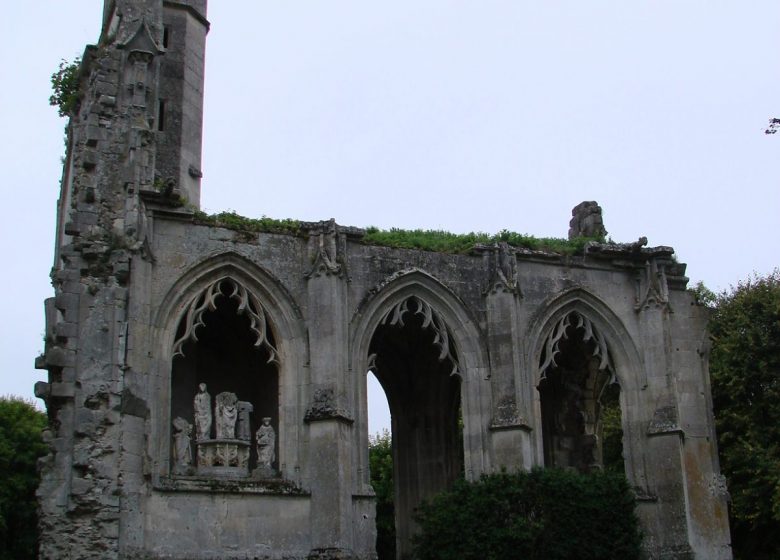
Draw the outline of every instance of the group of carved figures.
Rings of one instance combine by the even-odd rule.
[[[227,392],[218,393],[215,398],[215,407],[212,414],[211,396],[205,383],[201,383],[193,401],[194,411],[195,442],[198,447],[198,467],[213,467],[217,466],[247,468],[251,438],[250,415],[253,411],[252,403],[239,401],[235,393]],[[184,418],[178,417],[173,420],[174,432],[174,471],[178,474],[188,474],[193,470],[192,443],[192,425]],[[270,417],[264,417],[260,426],[255,433],[258,471],[271,472],[275,454],[276,435]],[[211,437],[213,424],[216,428],[216,438]]]

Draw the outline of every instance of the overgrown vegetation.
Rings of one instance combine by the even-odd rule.
[[[478,244],[490,244],[505,242],[514,247],[543,251],[564,255],[582,254],[586,243],[593,241],[603,242],[604,239],[583,237],[572,240],[557,238],[537,238],[532,236],[504,230],[496,234],[478,233],[470,233],[460,234],[437,230],[406,230],[394,228],[385,231],[372,226],[367,228],[361,242],[370,245],[415,249],[446,253],[468,253]],[[247,218],[232,211],[210,214],[200,211],[195,211],[195,222],[217,226],[238,231],[261,233],[279,233],[295,235],[301,235],[300,221],[292,219],[276,219],[265,216],[258,219]]]
[[[280,233],[296,235],[300,233],[300,222],[292,219],[276,219],[263,216],[258,219],[247,218],[238,214],[233,211],[227,211],[214,214],[209,214],[197,210],[194,214],[194,219],[198,223],[216,226],[239,231],[261,233]]]
[[[494,235],[480,232],[460,234],[437,230],[405,230],[394,228],[387,230],[381,230],[375,227],[368,227],[363,242],[368,244],[401,248],[406,248],[449,253],[467,253],[477,244],[491,244],[499,242],[505,242],[512,246],[516,247],[568,255],[582,253],[587,242],[604,240],[584,237],[572,240],[557,238],[539,238],[506,230],[502,230]]]
[[[630,560],[639,558],[641,539],[634,510],[634,499],[624,475],[602,472],[584,474],[556,469],[536,469],[530,472],[504,473],[483,476],[478,482],[457,481],[451,491],[440,494],[420,507],[418,519],[421,532],[414,540],[416,559],[421,560],[504,560],[514,558],[533,560]]]
[[[780,466],[780,269],[765,277],[754,277],[717,296],[709,329],[713,340],[710,362],[714,407],[722,473],[727,477],[731,499],[730,519],[733,551],[737,560],[767,560],[780,558]]]
[[[53,92],[49,99],[49,104],[58,108],[58,114],[62,117],[68,117],[73,115],[77,107],[79,95],[79,71],[81,63],[80,58],[76,58],[73,62],[69,62],[63,59],[60,63],[57,71],[51,75],[51,83]]]
[[[40,412],[29,402],[13,397],[1,397],[0,402],[0,560],[30,560],[37,557],[37,515],[35,493],[39,479],[36,468],[38,458],[45,454],[46,447],[42,440],[41,433],[47,422],[46,416]]]
[[[391,434],[385,430],[369,438],[369,454],[370,476],[372,486],[376,495],[376,520],[377,536],[376,549],[379,560],[395,560],[396,551],[395,540],[395,523],[392,445]]]

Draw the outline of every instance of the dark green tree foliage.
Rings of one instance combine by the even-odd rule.
[[[733,546],[736,558],[746,560],[780,559],[780,270],[766,277],[751,279],[718,296],[710,325],[710,331],[713,341],[710,363],[713,396],[722,472],[727,476],[732,502],[730,516]]]
[[[0,401],[0,560],[24,560],[37,558],[37,520],[35,491],[39,481],[36,467],[37,459],[46,453],[46,447],[42,440],[41,433],[47,422],[45,415],[35,409],[33,405],[20,399],[2,397]]]
[[[515,474],[502,473],[484,476],[477,482],[458,481],[451,491],[443,493],[421,506],[418,521],[422,531],[415,539],[416,557],[420,560],[627,560],[639,558],[641,539],[634,510],[634,499],[624,475],[604,472],[584,474],[558,469],[537,469]]]
[[[379,560],[395,560],[395,542],[394,497],[392,447],[391,434],[386,430],[369,439],[369,460],[372,486],[376,495],[376,513],[377,541],[376,548]]]

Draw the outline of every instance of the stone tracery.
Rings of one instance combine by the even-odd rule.
[[[431,329],[434,333],[433,344],[439,348],[438,360],[442,362],[448,359],[453,365],[450,375],[460,375],[460,370],[451,336],[445,323],[438,313],[426,302],[418,296],[410,296],[397,304],[387,312],[380,322],[381,325],[397,326],[404,327],[404,316],[408,313],[422,317],[422,330]]]
[[[598,370],[613,369],[610,359],[606,340],[595,330],[591,321],[585,316],[573,310],[560,319],[553,328],[545,341],[539,364],[540,380],[544,379],[548,370],[557,365],[556,357],[560,352],[560,342],[568,337],[567,330],[573,326],[574,330],[583,329],[583,342],[594,341],[593,356],[599,359]]]
[[[212,283],[196,296],[192,300],[187,309],[185,320],[185,331],[175,342],[173,348],[173,356],[184,356],[183,348],[186,342],[191,341],[198,342],[197,330],[205,325],[203,318],[204,312],[216,310],[218,300],[221,296],[236,300],[238,304],[237,313],[246,315],[250,321],[250,330],[256,335],[255,347],[262,347],[269,351],[268,363],[278,363],[277,351],[269,339],[268,326],[265,310],[257,298],[241,284],[230,278],[222,278]],[[224,290],[231,290],[227,294]]]

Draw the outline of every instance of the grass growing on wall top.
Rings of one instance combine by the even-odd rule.
[[[582,253],[586,243],[590,241],[604,241],[599,239],[589,238],[577,238],[573,240],[558,238],[539,238],[506,230],[502,230],[495,234],[488,234],[483,232],[459,234],[438,230],[405,230],[394,228],[387,230],[381,230],[375,227],[368,227],[363,239],[364,243],[383,246],[424,250],[448,253],[467,253],[477,244],[493,244],[499,242],[505,242],[514,247],[543,251],[565,255]]]
[[[539,238],[506,230],[491,234],[481,232],[455,233],[439,230],[407,230],[396,228],[385,230],[370,226],[361,240],[364,244],[397,248],[413,249],[437,252],[462,254],[470,251],[478,244],[490,244],[505,242],[514,247],[566,255],[582,254],[585,244],[590,241],[604,241],[600,239],[582,237],[571,240],[559,238]],[[194,221],[198,223],[240,231],[258,233],[276,233],[292,235],[302,235],[301,222],[293,219],[276,219],[265,216],[255,219],[242,216],[232,211],[210,214],[200,211],[194,211]]]
[[[200,211],[194,211],[194,218],[197,223],[204,224],[239,231],[244,231],[260,233],[278,233],[295,235],[300,233],[300,221],[291,219],[276,219],[265,216],[255,219],[242,216],[232,211],[226,211],[214,214],[210,214]]]

